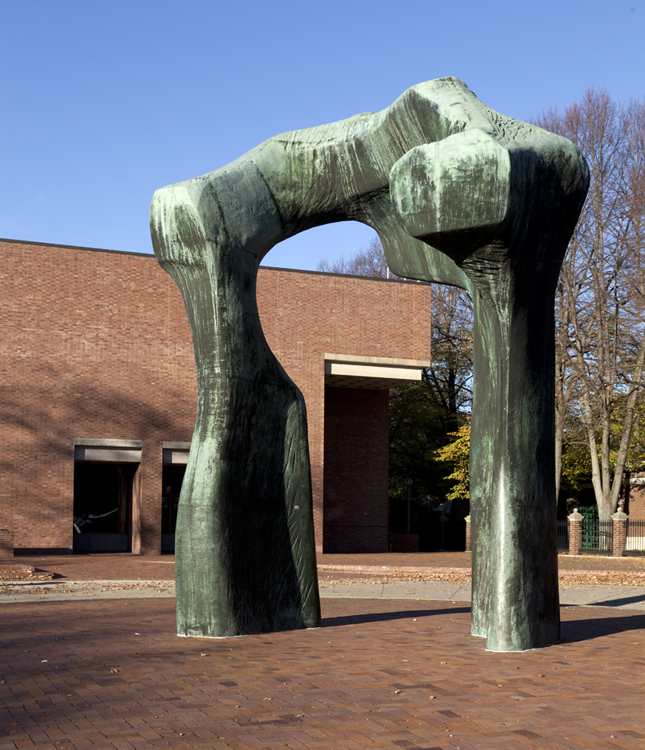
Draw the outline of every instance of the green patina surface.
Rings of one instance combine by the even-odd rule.
[[[489,110],[459,79],[446,78],[414,86],[383,112],[274,137],[218,171],[156,191],[150,210],[154,250],[161,265],[173,276],[183,295],[193,335],[199,389],[196,427],[180,503],[177,534],[177,608],[180,635],[222,636],[312,626],[319,624],[310,474],[304,400],[266,345],[257,313],[255,286],[259,262],[277,242],[316,225],[354,219],[372,226],[379,234],[391,269],[400,276],[461,286],[473,295],[475,314],[475,386],[471,488],[474,527],[473,634],[486,637],[489,649],[520,650],[547,645],[559,638],[553,456],[553,298],[560,264],[586,192],[589,177],[584,159],[569,141]]]

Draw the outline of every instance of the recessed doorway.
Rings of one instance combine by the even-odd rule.
[[[131,552],[133,480],[139,464],[75,462],[74,475],[74,519],[73,552],[78,553],[92,553]]]

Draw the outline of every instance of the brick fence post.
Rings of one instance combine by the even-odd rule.
[[[619,557],[623,556],[626,548],[627,524],[628,516],[623,511],[619,510],[612,515],[613,527],[613,550],[612,555],[615,557]]]
[[[577,508],[575,508],[568,518],[569,528],[569,555],[580,555],[582,544],[582,526],[583,516],[579,513]]]
[[[470,552],[472,549],[471,525],[471,519],[469,515],[464,518],[466,525],[466,535],[465,550]]]

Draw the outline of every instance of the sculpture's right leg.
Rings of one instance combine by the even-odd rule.
[[[305,404],[302,396],[270,351],[261,328],[255,298],[258,258],[225,241],[215,231],[217,207],[193,202],[179,185],[156,192],[151,209],[152,242],[159,261],[176,282],[183,296],[193,337],[198,385],[197,419],[180,499],[176,535],[176,578],[178,631],[180,635],[220,637],[318,626],[320,622]]]
[[[546,134],[530,143],[496,140],[488,134],[474,130],[452,135],[442,141],[411,150],[392,169],[390,180],[395,204],[409,233],[450,256],[469,276],[474,305],[475,381],[471,443],[471,515],[473,519],[473,634],[486,637],[488,649],[496,651],[517,651],[542,647],[559,640],[560,629],[557,568],[556,509],[554,501],[554,297],[561,262],[587,190],[588,172],[582,156],[570,142]]]

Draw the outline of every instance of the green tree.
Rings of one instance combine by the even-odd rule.
[[[470,499],[470,476],[469,472],[470,454],[470,424],[466,423],[457,432],[450,434],[454,439],[449,443],[436,450],[435,454],[438,461],[447,466],[450,472],[444,479],[452,484],[447,494],[447,498],[454,501],[464,501]]]
[[[414,496],[426,499],[425,503],[431,506],[439,505],[444,500],[449,486],[444,480],[445,468],[434,459],[435,451],[450,440],[450,427],[452,420],[441,404],[427,373],[424,373],[422,383],[398,386],[390,391],[390,485],[393,492],[403,487],[406,479],[413,479]]]

